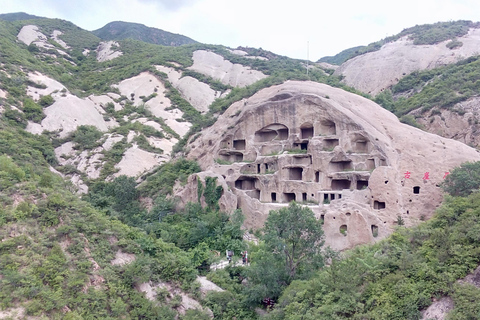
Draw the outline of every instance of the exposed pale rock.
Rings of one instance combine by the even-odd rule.
[[[111,47],[114,46],[119,47],[118,43],[114,41],[108,41],[106,42],[101,42],[97,48],[96,50],[97,56],[97,61],[99,62],[103,62],[115,59],[124,54],[120,51],[116,51]]]
[[[103,108],[109,103],[113,103],[115,111],[123,109],[122,108],[122,106],[118,103],[113,100],[112,96],[110,96],[111,93],[107,95],[102,95],[98,96],[92,95],[88,97],[96,106],[101,106],[101,108],[97,108],[98,111],[103,114],[106,111]]]
[[[123,175],[134,177],[168,160],[167,156],[162,156],[139,149],[137,145],[135,144],[125,152],[124,156],[120,162],[114,166],[121,170],[114,175],[117,177]]]
[[[54,30],[52,34],[52,37],[54,41],[55,41],[65,49],[70,49],[70,48],[63,40],[58,37],[63,34],[62,32],[58,30]]]
[[[179,122],[175,120],[182,118],[183,114],[179,109],[165,110],[167,108],[171,107],[171,103],[169,99],[165,97],[165,87],[161,81],[151,74],[147,72],[144,72],[136,76],[125,80],[114,86],[120,90],[121,94],[131,98],[132,92],[134,105],[139,105],[143,103],[141,96],[147,97],[156,92],[157,96],[147,101],[145,104],[154,116],[164,119],[166,124],[181,136],[185,135],[191,126],[191,123],[187,122]]]
[[[451,108],[447,109],[434,107],[431,111],[422,112],[420,108],[410,113],[415,116],[416,121],[424,127],[428,131],[435,134],[462,142],[470,146],[476,147],[480,146],[480,97],[473,97],[465,101],[458,103]]]
[[[148,137],[147,139],[150,145],[157,148],[161,149],[164,151],[163,155],[170,155],[174,145],[178,142],[178,140],[174,138],[170,139],[171,140],[152,137]]]
[[[467,35],[457,38],[463,45],[452,50],[445,46],[450,40],[433,45],[414,45],[413,40],[409,40],[406,36],[394,42],[388,43],[382,46],[380,50],[374,52],[370,52],[356,57],[345,62],[335,71],[335,75],[342,75],[346,84],[366,93],[375,95],[382,91],[383,89],[395,84],[403,77],[414,71],[419,70],[430,69],[444,65],[454,63],[462,59],[478,54],[480,42],[480,29],[470,29]]]
[[[0,98],[6,98],[7,94],[5,90],[4,92],[4,90],[0,89]]]
[[[247,229],[262,227],[270,210],[285,207],[292,199],[307,204],[324,223],[326,243],[336,249],[344,249],[383,238],[391,233],[399,215],[410,226],[430,217],[443,200],[443,193],[439,186],[447,172],[466,161],[479,161],[480,157],[477,151],[459,142],[434,135],[401,123],[396,116],[367,99],[327,85],[310,82],[289,81],[281,85],[264,89],[248,99],[235,103],[210,127],[204,130],[201,136],[187,146],[190,150],[188,158],[197,160],[205,171],[190,177],[185,189],[177,194],[182,202],[197,201],[197,179],[204,180],[206,176],[217,177],[217,185],[222,185],[224,192],[219,202],[222,210],[231,212],[240,207],[246,217],[244,225]],[[286,152],[293,149],[299,150],[297,154]]]
[[[203,50],[198,50],[193,53],[193,65],[189,69],[202,73],[220,81],[223,83],[236,87],[245,87],[257,81],[267,77],[261,72],[239,64],[234,64],[215,53]]]
[[[167,67],[163,66],[156,66],[156,69],[167,74],[169,80],[172,84],[182,95],[191,105],[201,112],[208,112],[208,106],[218,97],[220,93],[212,89],[209,85],[189,76],[181,77],[181,73],[172,68]]]
[[[116,252],[115,259],[111,261],[111,264],[114,265],[125,265],[130,263],[134,261],[136,258],[134,254],[125,253],[120,250],[120,249]]]
[[[37,101],[43,96],[50,95],[55,98],[61,97],[61,91],[66,89],[61,83],[53,79],[38,72],[30,73],[28,75],[29,80],[41,85],[45,85],[47,88],[43,89],[30,86],[27,87],[27,94],[33,99]]]
[[[16,38],[27,45],[29,45],[33,42],[38,41],[47,41],[47,37],[42,33],[39,30],[38,26],[32,25],[25,25],[27,26],[23,26]]]
[[[104,143],[102,144],[102,148],[107,151],[111,150],[112,146],[123,139],[124,137],[120,135],[116,134],[109,134],[106,139]]]
[[[50,106],[44,109],[46,117],[41,121],[41,130],[55,131],[59,129],[61,137],[65,137],[70,133],[76,130],[77,127],[81,125],[92,125],[96,127],[101,131],[106,131],[110,128],[119,125],[114,121],[106,122],[103,118],[102,114],[98,111],[93,101],[81,99],[72,95],[67,95],[64,97],[60,97]],[[31,126],[27,126],[27,130],[34,133],[38,133],[38,126]]]
[[[442,320],[446,319],[448,312],[454,308],[454,303],[452,297],[443,297],[439,299],[435,299],[433,303],[422,313],[422,320]]]
[[[200,283],[200,291],[204,294],[205,294],[211,291],[220,292],[226,291],[214,283],[210,281],[204,276],[198,276],[196,280],[196,281]]]

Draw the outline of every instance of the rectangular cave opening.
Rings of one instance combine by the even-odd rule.
[[[302,193],[302,201],[305,202],[307,201],[307,193]]]
[[[261,171],[261,164],[257,164],[257,173],[260,173]]]
[[[374,203],[374,209],[380,210],[381,209],[385,209],[386,207],[386,203],[384,202],[379,201],[375,200]]]
[[[331,185],[331,189],[333,190],[337,190],[350,189],[351,183],[351,181],[346,179],[332,179]]]
[[[379,229],[377,225],[371,225],[371,230],[373,237],[377,237],[378,235],[378,231]]]
[[[275,203],[276,201],[277,203],[277,194],[274,192],[272,192],[271,195],[271,201]]]
[[[368,186],[368,180],[357,180],[357,190],[362,190],[367,188]]]
[[[413,189],[413,193],[415,194],[419,194],[420,192],[420,186],[414,186]]]
[[[294,155],[292,161],[293,159],[293,163],[297,165],[310,165],[312,164],[312,160],[310,155]]]
[[[301,138],[304,139],[308,139],[313,137],[314,135],[314,129],[313,127],[309,127],[307,128],[301,128]]]
[[[295,193],[285,193],[283,194],[284,196],[284,202],[287,202],[296,201],[296,198]]]
[[[242,190],[251,190],[255,189],[255,185],[256,179],[240,179],[235,181],[235,188]]]
[[[326,119],[324,119],[320,124],[320,134],[325,135],[335,135],[336,133],[336,126],[334,122]]]
[[[353,170],[352,162],[350,161],[341,161],[337,162],[330,162],[329,164],[329,168],[331,172],[335,172],[348,171]]]
[[[316,183],[320,182],[320,171],[316,171],[315,174],[315,182],[318,182]]]
[[[287,140],[288,138],[288,134],[289,130],[286,128],[282,128],[284,129],[279,129],[277,130],[278,134],[276,138],[276,140]]]
[[[354,143],[354,152],[361,153],[368,153],[368,142],[365,140],[359,140]]]
[[[387,166],[387,162],[386,159],[380,159],[380,166]]]
[[[323,149],[329,151],[333,150],[335,147],[339,145],[339,139],[324,139],[323,142]]]
[[[303,168],[297,167],[293,167],[295,168],[289,168],[289,180],[302,180],[303,172]]]
[[[233,148],[236,150],[245,150],[246,145],[246,141],[243,139],[239,140],[234,140],[233,143]]]
[[[266,130],[264,131],[259,131],[255,132],[255,135],[254,140],[257,142],[266,142],[271,141],[277,137],[277,132],[273,130]]]

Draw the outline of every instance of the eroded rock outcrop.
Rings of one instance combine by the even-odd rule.
[[[246,217],[245,228],[258,228],[262,226],[270,210],[287,206],[292,199],[309,206],[324,223],[326,243],[336,249],[344,249],[383,238],[391,232],[400,216],[408,227],[430,217],[444,197],[439,185],[450,170],[464,162],[480,160],[477,151],[459,142],[443,138],[400,123],[396,117],[370,100],[323,84],[291,81],[262,90],[250,98],[233,104],[218,120],[215,125],[203,131],[202,135],[189,145],[189,158],[198,160],[205,172],[191,176],[185,189],[178,193],[182,201],[197,201],[198,180],[203,181],[206,175],[217,177],[217,184],[225,187],[220,203],[221,208],[230,212],[241,207]]]
[[[480,42],[480,29],[475,28],[471,28],[466,35],[458,38],[462,45],[453,49],[449,49],[446,45],[451,41],[449,40],[432,45],[414,45],[412,40],[407,37],[403,37],[396,41],[388,43],[382,46],[380,50],[364,54],[351,59],[342,64],[335,72],[336,75],[342,75],[346,84],[355,88],[363,92],[368,93],[374,96],[386,88],[395,84],[403,77],[414,71],[420,70],[429,69],[457,62],[468,57],[478,54],[478,49]]]
[[[266,75],[259,71],[257,71],[239,64],[234,64],[216,53],[204,50],[198,50],[193,53],[193,65],[189,69],[202,73],[220,81],[224,84],[227,84],[236,87],[245,87],[257,81],[267,77]]]

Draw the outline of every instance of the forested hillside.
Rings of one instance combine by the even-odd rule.
[[[449,194],[432,219],[407,229],[400,214],[393,235],[375,243],[340,252],[326,248],[322,217],[316,216],[307,205],[323,205],[306,199],[273,204],[263,227],[256,230],[245,228],[243,211],[222,212],[219,201],[231,186],[219,182],[223,178],[202,174],[202,164],[184,157],[203,133],[234,103],[240,104],[262,89],[291,80],[319,82],[361,95],[343,83],[332,71],[315,65],[307,73],[305,63],[256,48],[232,48],[196,43],[183,44],[167,38],[167,46],[145,38],[145,26],[127,25],[122,37],[107,38],[102,32],[91,33],[63,20],[42,18],[25,14],[0,15],[0,318],[25,319],[295,319],[422,319],[422,311],[439,299],[452,299],[454,306],[447,319],[478,319],[480,312],[480,290],[477,282],[459,281],[475,270],[480,263],[478,162],[452,170],[442,186]],[[421,108],[422,112],[445,108],[477,96],[477,56],[450,66],[414,73],[376,97],[376,101],[408,123],[416,124],[410,111]],[[355,151],[339,152],[334,123],[322,118],[321,133],[314,138],[330,142],[319,153],[339,153],[336,162],[342,177],[353,172],[346,157],[366,154],[367,141],[359,124],[348,123],[356,132]],[[432,28],[413,27],[402,32],[423,44],[462,36],[470,22],[436,24]],[[298,162],[289,164],[290,180],[298,180],[311,161],[307,152],[308,138],[301,138],[296,149],[284,151]],[[201,70],[199,55],[230,68],[220,72],[240,76],[261,75],[244,86]],[[194,201],[182,206],[175,193],[187,184],[195,185]],[[285,132],[284,127],[263,130],[256,138],[269,147],[263,137]],[[142,167],[142,161],[121,163],[139,154],[152,157],[153,165]],[[201,109],[193,98],[203,92],[212,97],[206,109]],[[82,123],[81,107],[98,117]],[[274,175],[266,161],[257,176]],[[254,185],[246,177],[231,188]],[[279,94],[268,103],[289,99],[288,94]],[[313,135],[313,127],[302,127],[303,136]],[[193,87],[194,96],[181,83],[182,79]],[[357,186],[358,192],[368,188],[368,180]],[[234,251],[232,262],[228,263],[224,253]],[[352,53],[345,51],[340,60],[352,58]],[[323,101],[339,104],[326,94]],[[242,158],[242,166],[252,166],[252,162]],[[378,171],[389,169],[384,159]],[[128,37],[139,32],[143,35],[135,40]],[[125,167],[143,170],[124,173]],[[339,236],[346,237],[347,229],[340,229]],[[370,175],[376,168],[363,168]],[[236,140],[236,147],[241,150],[241,140]],[[102,53],[114,54],[102,60]],[[265,157],[282,156],[274,152]],[[227,161],[214,164],[221,168]]]

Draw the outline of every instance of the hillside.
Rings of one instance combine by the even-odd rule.
[[[384,109],[366,94],[346,85],[327,64],[311,64],[307,75],[304,62],[259,49],[244,47],[235,48],[197,43],[180,44],[155,30],[138,24],[112,24],[125,38],[112,38],[86,31],[67,21],[12,14],[0,21],[0,44],[2,48],[0,76],[0,318],[101,319],[255,319],[326,318],[417,319],[435,298],[455,300],[452,316],[470,312],[462,299],[478,295],[478,288],[455,283],[478,267],[477,204],[476,194],[469,198],[453,197],[443,204],[443,188],[463,162],[480,160],[480,154],[472,147],[401,123],[395,115],[415,126],[426,115],[446,117],[445,110],[463,117],[455,130],[445,118],[445,135],[469,129],[460,122],[474,117],[455,109],[460,102],[475,114],[477,57],[444,66],[411,73],[375,97]],[[477,31],[471,23],[445,24],[448,36],[457,36],[467,48],[469,36]],[[477,189],[475,167],[459,173],[469,190]],[[223,258],[226,251],[234,251],[233,264]],[[440,98],[428,93],[432,90],[446,90]],[[416,26],[414,33],[420,40],[424,29]],[[150,43],[163,37],[169,45]],[[239,258],[248,249],[248,264]],[[411,41],[399,37],[388,44]],[[476,134],[465,133],[465,142]],[[298,238],[303,247],[295,252]],[[141,38],[130,39],[128,32]]]
[[[194,44],[198,42],[185,36],[168,32],[160,29],[148,27],[142,24],[117,21],[115,22],[111,22],[99,29],[92,31],[93,34],[106,41],[115,40],[131,39],[159,45],[170,46],[178,46],[188,44]]]

